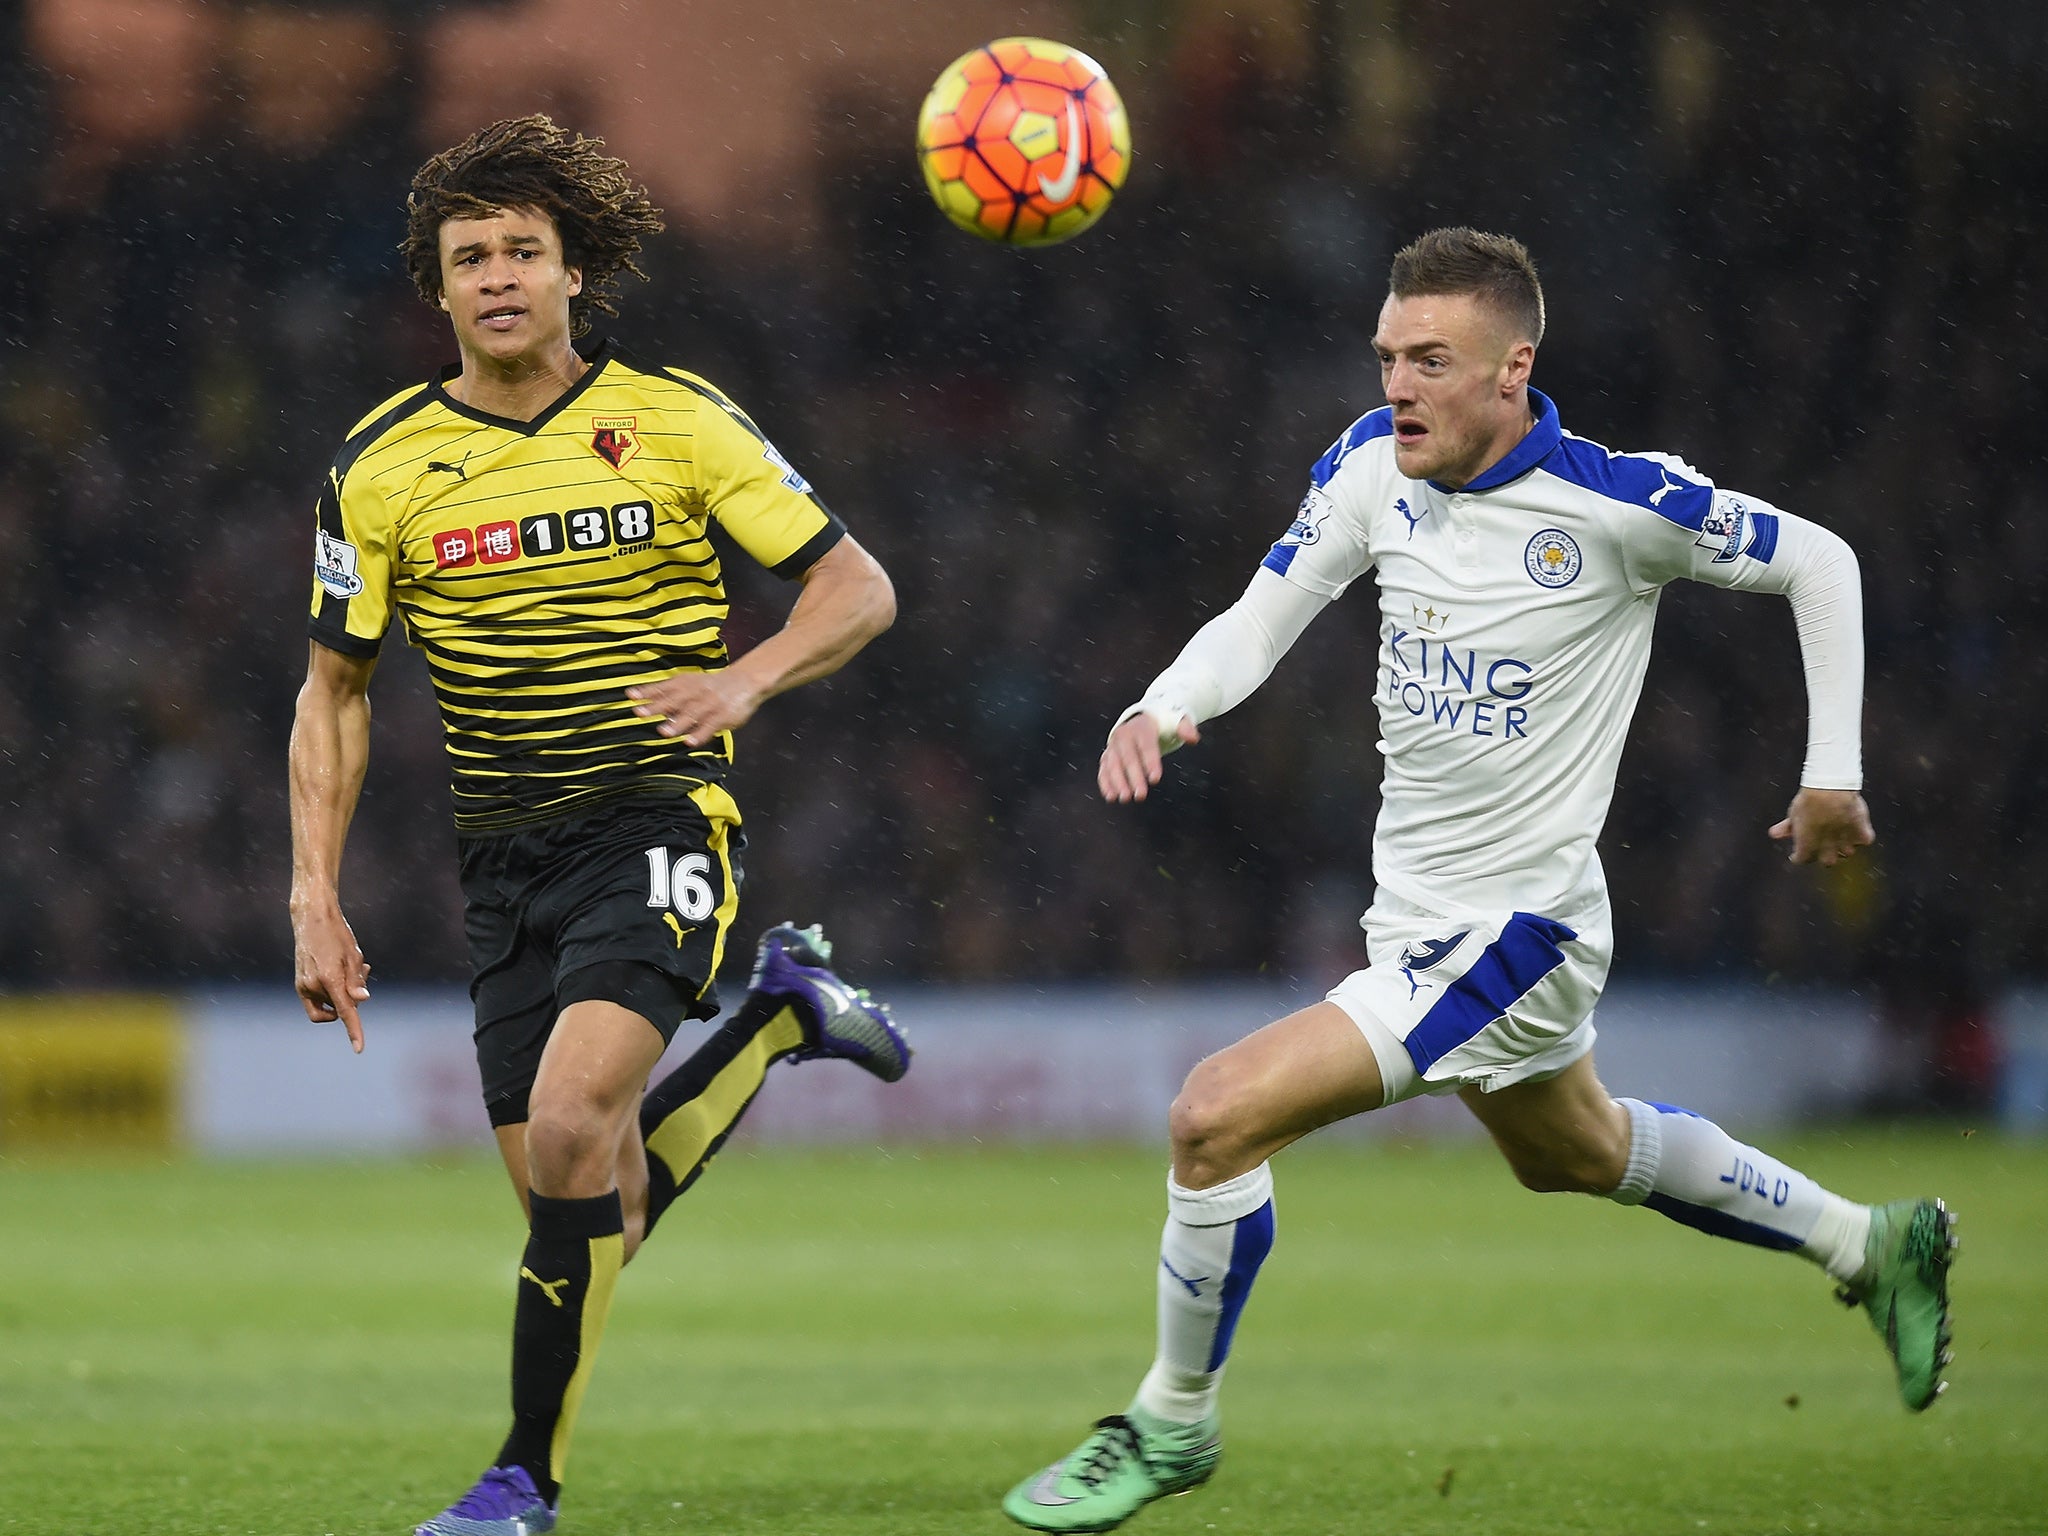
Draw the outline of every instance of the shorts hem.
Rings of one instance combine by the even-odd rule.
[[[556,1016],[574,1004],[589,1001],[607,1002],[628,1010],[645,1019],[661,1036],[665,1045],[671,1041],[685,1019],[710,1018],[718,1012],[715,986],[705,985],[639,958],[597,959],[566,972],[556,984]]]
[[[1326,995],[1326,1000],[1343,1012],[1362,1035],[1375,1056],[1383,1088],[1382,1109],[1417,1094],[1421,1081],[1405,1048],[1389,1028],[1368,1008],[1356,999],[1342,995],[1344,983]]]
[[[1449,1070],[1442,1076],[1435,1075],[1449,1057],[1440,1060],[1421,1076],[1438,1092],[1474,1086],[1489,1094],[1522,1084],[1546,1082],[1558,1076],[1591,1053],[1598,1035],[1589,1016],[1572,1030],[1538,1052],[1495,1066],[1470,1066]]]

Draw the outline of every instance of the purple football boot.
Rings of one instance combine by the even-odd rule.
[[[470,1491],[439,1515],[415,1528],[414,1536],[544,1536],[555,1529],[557,1509],[542,1499],[529,1473],[521,1466],[502,1466],[489,1468]]]
[[[806,1043],[787,1059],[799,1061],[827,1058],[848,1060],[885,1082],[896,1082],[908,1072],[912,1050],[903,1031],[892,1020],[885,1005],[871,997],[865,989],[851,987],[827,968],[832,948],[816,924],[803,928],[785,922],[769,929],[760,939],[749,991],[797,1001]]]

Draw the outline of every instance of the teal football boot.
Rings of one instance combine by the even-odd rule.
[[[1946,1276],[1958,1248],[1955,1217],[1939,1199],[1894,1202],[1873,1207],[1863,1272],[1855,1283],[1842,1286],[1837,1293],[1843,1303],[1865,1309],[1895,1362],[1900,1396],[1910,1410],[1923,1411],[1948,1388],[1940,1374],[1953,1358]]]
[[[1004,1500],[1003,1510],[1011,1519],[1032,1530],[1053,1533],[1106,1532],[1121,1524],[1146,1505],[1162,1497],[1188,1492],[1208,1480],[1220,1459],[1220,1439],[1214,1418],[1189,1426],[1167,1424],[1133,1406],[1126,1414],[1103,1418],[1075,1451],[1016,1486]]]

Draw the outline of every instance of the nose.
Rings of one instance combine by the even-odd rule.
[[[1401,405],[1412,403],[1415,397],[1414,385],[1415,377],[1413,369],[1405,360],[1398,359],[1393,363],[1385,367],[1383,389],[1389,404]]]
[[[490,258],[487,262],[481,286],[484,291],[495,293],[517,286],[517,264],[502,256]]]

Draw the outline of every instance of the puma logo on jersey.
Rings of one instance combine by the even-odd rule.
[[[1429,970],[1448,958],[1469,937],[1470,929],[1445,938],[1409,944],[1401,956],[1400,969],[1411,985],[1411,1000],[1426,984],[1418,979],[1416,973]]]
[[[552,1282],[544,1280],[523,1264],[519,1272],[521,1278],[531,1281],[538,1286],[551,1304],[561,1309],[565,1304],[558,1292],[570,1283],[570,1276]]]
[[[1661,500],[1675,490],[1682,488],[1679,484],[1671,479],[1667,471],[1663,470],[1660,465],[1659,471],[1664,480],[1664,484],[1660,488],[1649,495],[1648,502],[1653,509],[1658,507]]]
[[[459,480],[466,481],[466,464],[471,452],[466,452],[461,461],[452,464],[442,461],[428,461],[426,468],[428,472],[439,472],[455,475]]]
[[[663,922],[674,931],[676,945],[680,950],[687,934],[694,930],[694,925],[687,927],[680,923],[673,912],[663,912]]]

